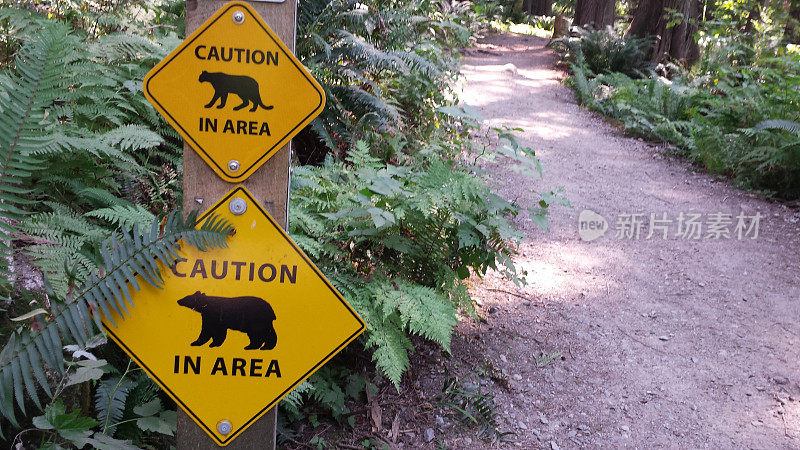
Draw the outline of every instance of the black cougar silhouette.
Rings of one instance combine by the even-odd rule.
[[[270,110],[274,106],[267,106],[262,102],[259,91],[259,86],[257,81],[250,77],[242,75],[232,75],[220,72],[211,72],[203,71],[199,77],[199,82],[208,82],[214,87],[214,95],[211,101],[204,108],[210,108],[215,104],[218,99],[221,100],[217,108],[220,109],[225,107],[228,95],[231,93],[235,94],[241,98],[242,102],[239,106],[234,107],[233,110],[237,111],[246,107],[252,102],[252,106],[248,111],[255,112],[259,106],[266,110]]]

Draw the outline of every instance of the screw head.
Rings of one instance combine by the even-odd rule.
[[[236,215],[240,215],[244,213],[247,209],[247,204],[245,200],[241,198],[233,198],[229,203],[229,209],[232,214]]]
[[[240,168],[240,164],[238,160],[232,160],[228,162],[227,166],[229,170],[233,172],[237,172]]]
[[[230,421],[226,420],[223,420],[217,423],[217,431],[221,434],[226,435],[231,432],[231,428],[232,428]]]
[[[238,11],[234,11],[232,15],[232,19],[235,24],[241,24],[244,22],[245,18],[245,14],[241,11],[237,10]]]

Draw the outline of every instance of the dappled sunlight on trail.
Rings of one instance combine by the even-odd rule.
[[[509,447],[536,448],[548,446],[626,448],[800,448],[800,345],[800,230],[797,212],[731,187],[727,181],[695,172],[687,161],[674,158],[661,148],[628,137],[580,107],[560,81],[563,75],[552,69],[555,59],[540,38],[501,35],[493,37],[464,61],[464,101],[477,108],[491,126],[523,127],[522,142],[534,149],[545,167],[543,180],[530,180],[508,170],[502,161],[491,167],[499,195],[528,206],[540,200],[534,192],[563,186],[573,208],[552,207],[548,232],[524,218],[515,219],[527,236],[514,260],[528,284],[518,287],[494,273],[472,288],[487,318],[487,325],[462,323],[463,333],[482,343],[486,357],[508,377],[510,387],[496,392],[504,427],[518,434]],[[710,237],[706,227],[695,238],[680,234],[687,214],[699,214],[706,224],[712,214],[760,216],[758,237]],[[606,231],[589,243],[578,234],[578,218],[585,210],[607,223]],[[665,230],[648,231],[651,214],[665,220]],[[637,233],[624,228],[632,214],[643,223]]]
[[[539,250],[559,255],[557,259],[550,259],[544,260],[536,257],[531,245],[527,244],[520,249],[521,256],[515,261],[518,268],[528,273],[524,278],[528,285],[524,288],[525,292],[537,297],[568,298],[591,295],[595,297],[608,294],[609,289],[616,287],[616,283],[603,275],[613,261],[624,258],[624,254],[617,249],[606,248],[602,257],[594,254],[587,255],[585,251],[585,243],[578,241],[563,243],[542,243],[535,246]],[[592,282],[591,286],[586,286],[586,280],[581,277],[575,277],[575,271],[590,276]]]

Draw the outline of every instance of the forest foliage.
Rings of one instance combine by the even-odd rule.
[[[0,354],[0,411],[5,439],[52,449],[64,446],[107,448],[168,445],[175,429],[175,405],[119,349],[105,343],[96,312],[127,311],[138,283],[160,284],[159,266],[171,264],[181,243],[203,248],[223,246],[231,227],[215,218],[198,225],[194,214],[181,214],[182,142],[146,101],[140,87],[147,71],[177,45],[184,33],[184,2],[110,2],[45,4],[33,0],[0,7],[0,200],[0,267],[5,347]],[[368,386],[363,372],[355,372],[342,362],[365,357],[398,390],[417,341],[429,340],[447,352],[458,316],[476,315],[465,280],[493,269],[521,281],[511,259],[521,235],[510,221],[525,216],[546,229],[549,203],[564,202],[555,192],[545,192],[537,207],[527,210],[493,193],[482,165],[496,158],[512,158],[518,170],[538,178],[542,172],[532,149],[521,146],[510,129],[483,127],[476,113],[456,99],[459,48],[470,44],[473,8],[447,8],[436,2],[312,0],[299,3],[296,54],[325,88],[327,108],[297,139],[290,202],[290,233],[361,315],[368,326],[364,336],[342,356],[297,389],[283,404],[289,420],[302,418],[308,401],[342,419],[349,411],[344,398],[358,398]]]
[[[559,39],[553,43],[573,72],[570,82],[582,104],[617,121],[632,135],[667,144],[677,153],[685,155],[710,172],[729,177],[741,187],[757,190],[769,195],[791,200],[800,197],[800,47],[791,41],[786,28],[793,20],[781,5],[746,2],[734,4],[719,2],[705,13],[714,20],[697,20],[698,32],[692,38],[696,40],[699,53],[696,61],[684,61],[668,57],[654,62],[650,56],[652,40],[618,33],[612,30],[579,30],[573,36]]]
[[[412,364],[414,349],[424,340],[448,352],[457,320],[477,316],[466,282],[494,270],[518,282],[523,278],[511,260],[521,236],[512,221],[529,220],[546,229],[548,210],[553,203],[567,204],[558,191],[543,191],[536,207],[527,209],[494,193],[485,165],[503,158],[509,168],[530,175],[532,188],[542,171],[533,150],[522,146],[511,129],[483,125],[477,113],[457,100],[459,49],[473,43],[475,33],[491,27],[549,35],[559,21],[552,14],[581,16],[598,26],[582,28],[552,42],[572,71],[569,82],[582,104],[619,122],[632,135],[665,143],[712,172],[729,176],[743,186],[785,198],[800,198],[800,6],[797,2],[727,1],[691,1],[529,0],[421,1],[377,0],[311,0],[299,2],[296,54],[322,85],[328,101],[324,112],[295,138],[290,204],[290,234],[367,322],[367,330],[357,342],[284,399],[282,421],[317,421],[320,412],[343,424],[352,424],[351,405],[381,380],[399,391]],[[33,0],[4,3],[0,11],[0,340],[0,430],[7,441],[46,448],[125,448],[170,446],[175,432],[175,404],[115,346],[108,345],[97,323],[97,311],[126,310],[138,283],[160,284],[159,265],[171,262],[180,243],[206,248],[224,246],[231,227],[216,218],[198,225],[195,215],[181,213],[182,141],[142,96],[142,77],[184,37],[185,2],[168,0],[47,3]],[[468,396],[455,385],[445,386],[456,406],[470,397],[488,401],[483,392]]]
[[[572,75],[568,82],[583,105],[614,120],[633,136],[666,144],[676,153],[686,156],[709,172],[730,178],[739,186],[783,199],[796,200],[800,195],[800,7],[796,0],[783,2],[755,0],[730,1],[652,0],[625,1],[601,0],[476,0],[475,9],[492,28],[552,38],[554,17],[527,13],[535,9],[550,9],[553,13],[580,19],[574,20],[568,36],[555,36],[551,44],[562,56]]]

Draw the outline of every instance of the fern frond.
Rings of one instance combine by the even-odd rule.
[[[775,119],[771,120],[766,120],[759,123],[752,128],[756,131],[767,129],[780,130],[786,131],[791,133],[800,134],[800,123],[792,121],[779,119]]]
[[[375,305],[382,311],[384,318],[398,312],[402,324],[411,332],[438,343],[449,353],[451,336],[456,323],[456,311],[449,299],[433,289],[400,280],[381,280],[370,287],[373,293]]]
[[[139,205],[132,205],[104,190],[87,188],[81,191],[81,196],[94,199],[99,204],[111,204],[112,206],[98,209],[82,214],[58,203],[46,202],[45,206],[51,207],[52,212],[35,214],[20,223],[19,229],[28,236],[24,238],[32,243],[23,250],[30,257],[33,264],[40,269],[50,287],[57,296],[64,297],[71,287],[78,285],[86,279],[94,266],[95,250],[101,242],[109,236],[108,228],[132,230],[136,224],[144,228],[154,220],[154,215]],[[88,218],[98,218],[108,223],[106,227],[99,227]]]
[[[151,223],[154,219],[154,215],[140,205],[135,205],[131,204],[127,205],[118,204],[107,208],[103,208],[88,212],[85,216],[100,218],[121,228],[132,229],[134,225],[139,224],[140,226],[145,223]]]
[[[409,367],[410,363],[408,352],[414,349],[413,345],[405,333],[396,315],[387,319],[383,319],[375,317],[367,317],[363,316],[367,325],[367,338],[366,347],[374,349],[372,358],[376,365],[398,390],[402,375]]]
[[[47,26],[49,21],[33,11],[24,8],[4,6],[0,8],[0,22],[4,23],[4,28],[9,31],[9,35],[17,37],[24,41],[35,38],[41,30]]]
[[[143,230],[136,224],[132,232],[122,229],[121,233],[113,235],[103,243],[100,250],[102,257],[101,267],[96,267],[76,296],[54,304],[49,319],[36,331],[27,328],[14,331],[0,355],[0,414],[16,424],[14,400],[24,415],[26,394],[38,405],[37,384],[48,390],[47,381],[41,362],[62,373],[65,365],[62,350],[64,341],[73,341],[82,346],[89,340],[95,326],[101,329],[101,315],[112,321],[110,314],[112,310],[124,317],[128,305],[132,305],[131,288],[138,291],[140,280],[159,287],[163,282],[159,268],[171,265],[177,256],[182,241],[204,251],[210,248],[226,246],[226,238],[232,231],[232,225],[215,215],[196,227],[196,212],[183,221],[180,213],[176,211],[162,220],[154,221],[148,229]]]
[[[296,416],[300,414],[299,410],[302,404],[303,396],[314,391],[314,386],[307,380],[301,383],[280,401],[281,409],[286,409],[291,415]]]
[[[113,437],[115,430],[115,426],[122,418],[125,408],[126,400],[130,391],[135,387],[136,383],[131,380],[122,377],[116,376],[100,382],[95,392],[95,409],[97,413],[96,418],[105,427],[105,433]]]
[[[413,52],[395,52],[395,56],[396,56],[403,60],[410,69],[415,72],[420,73],[430,78],[436,78],[442,75],[442,72],[436,65],[426,58]]]
[[[366,349],[373,349],[372,358],[378,368],[398,389],[402,375],[410,366],[409,352],[414,350],[412,342],[405,333],[401,317],[397,313],[385,315],[383,310],[375,302],[375,289],[363,286],[362,282],[346,276],[338,275],[332,275],[328,278],[348,300],[366,323]]]
[[[112,207],[116,206],[125,207],[130,206],[130,203],[123,199],[118,197],[115,193],[106,189],[92,187],[88,187],[79,190],[76,193],[81,199],[92,205],[109,205]],[[152,215],[145,221],[149,224],[152,219]],[[88,213],[84,215],[90,217],[92,216]]]
[[[108,236],[106,233],[93,227],[89,221],[81,214],[73,210],[68,206],[54,202],[44,202],[43,206],[50,208],[53,211],[40,213],[28,217],[25,221],[21,223],[20,228],[28,234],[37,237],[47,240],[53,240],[67,232],[73,233],[84,236],[89,236],[102,239]]]
[[[31,190],[23,184],[32,172],[40,167],[41,161],[33,155],[36,149],[49,141],[49,136],[41,137],[42,126],[47,122],[47,108],[57,99],[68,82],[62,71],[75,60],[75,39],[68,34],[66,25],[50,24],[39,32],[36,39],[26,41],[17,54],[14,63],[16,70],[7,77],[0,78],[0,90],[6,94],[0,97],[0,203],[0,220],[6,221],[19,218],[27,213],[22,206],[30,202],[25,197]],[[8,249],[0,249],[0,273],[7,274]],[[0,240],[9,242],[11,226],[5,226],[0,229]]]
[[[100,37],[91,47],[91,53],[100,57],[106,60],[139,60],[145,57],[149,57],[158,52],[160,46],[151,40],[144,37],[128,33],[117,33]]]
[[[395,106],[390,103],[388,99],[382,98],[372,93],[368,92],[359,86],[353,85],[345,86],[333,86],[330,90],[336,93],[339,97],[347,100],[351,107],[353,113],[362,120],[371,119],[372,122],[377,122],[385,126],[395,126],[400,123],[402,119],[400,113]]]
[[[133,151],[155,147],[162,144],[164,141],[160,135],[143,126],[131,124],[119,127],[108,132],[103,136],[102,140],[110,145],[121,147],[124,150]]]
[[[341,45],[337,46],[332,53],[335,56],[339,56],[352,61],[359,61],[366,65],[384,70],[395,70],[404,73],[408,73],[409,69],[405,61],[397,54],[393,52],[386,52],[378,49],[364,39],[344,30],[337,30],[337,35],[342,41]]]

